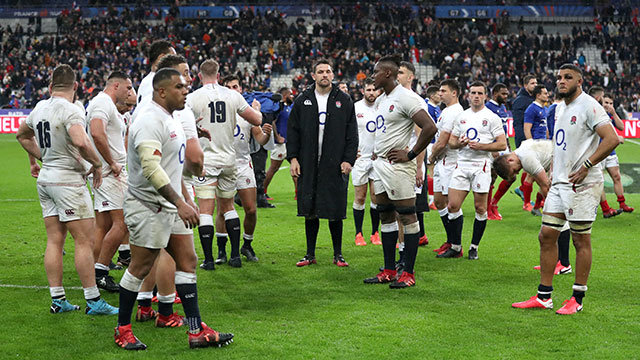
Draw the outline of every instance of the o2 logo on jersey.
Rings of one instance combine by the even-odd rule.
[[[466,136],[470,142],[478,138],[478,131],[474,128],[468,128],[466,132]]]
[[[183,164],[185,160],[185,151],[186,147],[184,143],[183,143],[180,148],[179,151],[178,156],[180,164]]]
[[[377,129],[381,130],[382,133],[386,133],[385,119],[384,118],[382,115],[378,115],[376,118],[376,125]]]
[[[236,125],[234,133],[234,137],[240,137],[240,140],[244,140],[245,136],[244,133],[241,132],[241,129],[239,125]]]
[[[366,130],[371,133],[375,133],[377,126],[375,121],[371,120],[367,122],[365,126]]]
[[[319,112],[319,116],[318,120],[320,125],[323,126],[326,124],[327,112]]]
[[[567,145],[565,141],[565,133],[564,129],[558,129],[556,132],[555,138],[556,140],[556,145],[566,151],[566,145]]]

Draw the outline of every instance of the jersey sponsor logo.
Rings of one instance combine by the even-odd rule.
[[[342,105],[340,101],[336,101],[335,105],[336,103],[336,108],[339,108],[337,109],[341,108]]]
[[[394,108],[395,108],[393,104],[391,106],[390,104],[389,111],[390,113],[393,112]]]
[[[313,105],[312,104],[311,100],[307,100],[309,99],[305,100],[303,104],[309,106]]]
[[[319,124],[321,125],[325,125],[327,116],[327,112],[319,112]]]
[[[67,216],[75,215],[75,210],[73,209],[67,209],[66,208],[65,213]]]
[[[175,131],[171,131],[170,134],[170,138],[173,139],[177,137],[177,135]]]
[[[376,131],[377,126],[375,121],[371,120],[366,123],[365,127],[368,132],[373,133]]]
[[[570,120],[570,124],[573,125],[575,125],[577,120],[576,116],[572,116]]]
[[[572,208],[569,208],[568,211],[569,215],[573,215],[573,211],[574,212]]]
[[[107,207],[105,206],[109,206],[109,202],[107,201],[102,201],[102,206]]]
[[[465,121],[464,119],[460,121],[460,124],[466,124],[466,119]]]

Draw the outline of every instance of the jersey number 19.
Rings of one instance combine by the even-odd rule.
[[[213,123],[224,123],[226,120],[226,103],[223,101],[218,101],[214,102],[209,102],[210,114],[211,114],[210,118],[210,122]]]

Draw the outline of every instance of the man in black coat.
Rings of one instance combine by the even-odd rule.
[[[297,198],[298,216],[304,216],[307,245],[307,252],[304,258],[297,263],[299,267],[315,264],[315,250],[320,218],[328,219],[334,252],[334,264],[341,267],[349,266],[341,252],[343,221],[346,216],[347,193],[349,173],[356,159],[358,143],[357,125],[353,103],[349,96],[332,85],[333,75],[330,63],[324,59],[320,59],[313,66],[313,78],[316,83],[303,92],[294,102],[289,119],[287,133],[287,158],[290,163],[291,176],[298,179],[298,193]]]
[[[516,98],[512,104],[513,125],[515,134],[515,145],[517,149],[521,142],[525,140],[524,129],[524,113],[527,108],[535,99],[532,94],[534,89],[537,85],[537,80],[534,75],[528,74],[523,79],[523,88],[518,93]]]

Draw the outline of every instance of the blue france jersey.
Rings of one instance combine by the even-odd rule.
[[[533,139],[547,139],[547,113],[545,108],[534,101],[529,106],[525,111],[524,118],[524,124],[528,123],[532,124],[531,133]]]
[[[555,115],[556,111],[557,103],[553,103],[547,110],[547,125],[550,139],[553,139],[555,123]]]
[[[431,103],[426,98],[425,102],[427,103],[428,109],[428,113],[431,117],[436,124],[437,122],[440,117],[442,111],[441,110],[438,106]],[[434,137],[431,141],[431,144],[435,143],[436,139],[435,135]]]
[[[501,105],[497,103],[497,102],[493,100],[490,100],[484,104],[490,110],[501,118],[502,122],[503,129],[506,135],[508,133],[507,126],[509,115],[506,108],[504,104]]]

